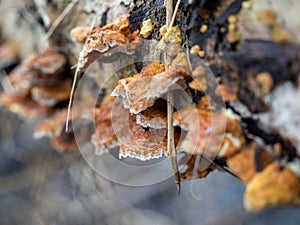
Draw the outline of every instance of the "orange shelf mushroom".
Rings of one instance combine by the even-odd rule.
[[[71,32],[72,39],[83,43],[86,42],[86,44],[81,52],[80,51],[78,62],[78,69],[85,69],[93,62],[101,56],[103,56],[102,60],[106,60],[110,61],[112,50],[118,47],[123,47],[118,50],[125,53],[128,51],[132,51],[139,45],[141,41],[137,31],[131,33],[130,29],[128,15],[123,15],[117,19],[114,23],[108,24],[103,27],[99,28],[93,28],[90,32],[90,29],[86,27],[75,27]],[[128,46],[128,45],[130,44],[130,50]]]

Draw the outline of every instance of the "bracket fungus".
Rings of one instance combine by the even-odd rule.
[[[280,206],[289,205],[300,206],[300,178],[297,176],[287,168],[282,166],[278,162],[274,162],[261,172],[256,174],[250,181],[247,185],[244,198],[244,202],[245,208],[249,211],[259,211],[267,207],[274,206]]]
[[[22,118],[29,119],[29,120],[44,117],[50,115],[53,111],[51,107],[40,105],[29,97],[23,97],[11,95],[3,93],[0,96],[0,105],[4,106],[6,108],[10,111],[16,114]]]
[[[103,27],[99,28],[88,29],[85,27],[76,27],[71,31],[71,35],[74,40],[86,43],[83,49],[79,54],[78,65],[77,65],[79,70],[85,69],[93,62],[101,56],[103,56],[102,60],[103,59],[110,61],[109,59],[114,51],[111,51],[117,47],[123,47],[118,49],[118,53],[120,51],[124,53],[132,51],[140,44],[140,38],[137,31],[131,32],[130,29],[130,25],[128,17],[130,15],[123,15],[117,19],[114,23],[108,24]]]
[[[87,113],[91,115],[92,113],[88,109],[84,109],[85,112],[73,111],[73,117],[72,121],[69,121],[69,128],[66,132],[65,128],[67,113],[67,109],[59,110],[50,117],[41,121],[37,123],[34,133],[34,138],[38,139],[44,137],[50,138],[51,143],[55,149],[61,152],[71,152],[77,150],[79,145],[83,144],[90,141],[93,129],[92,128],[92,122],[91,124],[92,119],[85,117]],[[76,140],[75,137],[75,131],[76,133]]]
[[[119,143],[113,127],[112,125],[111,114],[113,108],[114,102],[114,98],[109,96],[105,97],[101,103],[101,105],[94,109],[94,115],[96,127],[95,133],[91,136],[91,141],[95,147],[95,152],[100,155],[101,154],[119,145]],[[121,107],[115,112],[123,112],[123,108]]]
[[[167,128],[167,121],[166,108],[164,111],[158,108],[154,106],[154,107],[149,108],[140,113],[139,112],[136,116],[136,123],[146,128],[148,127],[152,128],[157,129]]]
[[[188,76],[184,69],[178,68],[173,64],[166,70],[164,70],[164,65],[158,62],[153,62],[142,69],[141,73],[134,75],[130,77],[119,80],[118,84],[112,93],[112,96],[120,97],[123,99],[124,107],[129,109],[131,113],[136,114],[154,105],[156,99],[160,98],[168,92],[178,81],[183,80]]]
[[[242,151],[234,155],[227,160],[228,167],[232,170],[233,173],[239,177],[242,181],[246,183],[250,181],[255,175],[256,173],[260,172],[272,162],[273,160],[271,156],[266,150],[261,148],[256,142],[253,142],[248,145],[242,149]]]
[[[123,104],[120,100],[113,97],[110,97],[105,99],[102,105],[95,110],[96,131],[92,137],[92,141],[96,148],[96,152],[100,155],[104,151],[108,151],[116,146],[120,146],[119,151],[119,157],[121,158],[130,157],[145,160],[162,157],[166,151],[166,129],[162,129],[146,128],[136,122],[136,115],[131,115],[128,109],[123,108]]]
[[[117,134],[119,138],[121,143],[119,153],[120,158],[125,157],[123,158],[129,157],[139,159],[144,161],[145,160],[153,159],[162,157],[162,156],[166,155],[167,149],[167,138],[166,133],[167,135],[166,129],[154,129],[152,128],[146,129],[142,126],[136,123],[135,115],[129,119],[129,130],[122,132],[121,135]]]
[[[237,119],[231,117],[227,111],[216,112],[211,110],[198,108],[192,106],[174,113],[174,125],[180,127],[187,132],[185,139],[180,144],[179,149],[190,154],[202,154],[208,157],[214,157],[218,155],[220,157],[228,157],[239,151],[245,143],[245,138],[241,127]]]
[[[33,119],[51,114],[54,110],[55,105],[68,99],[71,88],[71,79],[68,67],[68,61],[65,55],[54,49],[45,49],[38,53],[30,56],[29,56],[23,60],[19,66],[9,73],[7,78],[11,88],[0,95],[0,104],[24,118]]]

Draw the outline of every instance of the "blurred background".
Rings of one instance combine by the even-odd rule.
[[[177,195],[176,187],[172,178],[157,184],[140,187],[133,187],[116,184],[101,177],[90,168],[79,152],[69,153],[60,153],[52,149],[48,139],[34,140],[32,137],[36,122],[23,120],[1,107],[0,109],[0,224],[7,225],[21,224],[28,225],[50,224],[57,225],[71,224],[128,225],[216,225],[220,224],[261,225],[267,224],[278,225],[295,225],[300,223],[300,208],[289,207],[268,209],[256,214],[245,212],[243,205],[243,199],[244,185],[233,176],[216,170],[204,179],[183,182],[181,194]],[[73,43],[69,36],[69,32],[74,26],[83,25],[90,25],[97,11],[99,17],[95,25],[100,25],[104,22],[112,22],[120,15],[124,14],[135,2],[128,0],[93,1],[89,0],[76,1],[16,0],[0,0],[0,17],[1,41],[12,40],[18,42],[21,59],[54,43],[58,45],[63,43],[60,48],[69,56],[71,64],[75,64],[78,53],[82,47]],[[295,1],[276,1],[275,7],[285,10],[294,9],[289,12],[281,15],[288,21],[293,18],[292,24],[300,24],[299,16],[295,16]],[[68,13],[60,22],[52,33],[44,27],[51,27],[52,22],[68,7],[70,3],[74,3],[73,7],[69,9],[74,17],[70,17]],[[285,4],[292,4],[287,9]],[[108,166],[107,170],[114,170]]]

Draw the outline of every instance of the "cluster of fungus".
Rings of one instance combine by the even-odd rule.
[[[132,33],[130,30],[128,15],[123,15],[117,19],[114,23],[108,24],[105,26],[100,28],[78,27],[74,28],[71,32],[71,36],[73,40],[84,43],[86,42],[86,44],[81,52],[80,52],[77,66],[79,70],[85,69],[93,62],[101,56],[102,56],[102,60],[110,61],[111,59],[113,60],[112,54],[114,49],[118,47],[118,51],[120,52],[120,47],[124,46],[123,52],[129,51],[133,51],[140,42],[140,38],[137,31]]]
[[[68,70],[67,63],[67,59],[64,55],[53,49],[45,49],[39,53],[28,57],[19,65],[9,73],[6,79],[8,85],[4,93],[1,94],[0,99],[1,104],[22,117],[32,119],[46,116],[51,114],[55,106],[69,98],[69,93],[71,86],[72,79],[71,81],[70,73],[66,72]]]
[[[217,109],[211,96],[205,95],[205,91],[209,88],[209,83],[202,65],[191,70],[188,60],[188,54],[179,50],[168,66],[161,62],[156,61],[145,65],[138,73],[119,80],[117,86],[98,103],[94,109],[85,109],[81,111],[73,111],[72,118],[82,123],[80,142],[92,142],[98,155],[119,146],[119,158],[129,157],[144,160],[154,159],[169,155],[167,148],[167,129],[168,125],[166,96],[168,92],[173,91],[179,88],[185,90],[193,99],[193,93],[201,93],[199,98],[190,105],[176,110],[173,115],[174,136],[176,145],[176,152],[185,154],[178,162],[183,169],[179,171],[182,180],[206,177],[212,171],[220,167],[215,159],[220,159],[226,162],[224,169],[229,170],[246,184],[244,204],[249,211],[257,211],[269,206],[280,205],[300,205],[300,179],[292,169],[280,164],[280,159],[263,144],[249,138],[245,134],[238,117],[229,109]],[[53,114],[47,119],[39,122],[36,128],[35,137],[49,136],[55,147],[63,151],[70,151],[75,149],[76,143],[73,133],[68,133],[64,130],[67,116],[67,108],[58,106],[70,97],[71,81],[67,67],[67,60],[64,55],[53,49],[48,49],[26,59],[8,75],[7,79],[11,85],[10,89],[1,94],[0,103],[12,111],[27,118],[33,118]],[[98,28],[77,27],[72,30],[71,35],[75,41],[87,42],[79,56],[78,69],[83,70],[101,56],[104,61],[112,61],[114,50],[118,47],[126,52],[129,48],[134,51],[151,33],[153,28],[150,20],[144,21],[141,38],[137,31],[131,33],[128,15],[123,15],[114,23]],[[237,100],[237,91],[221,83],[214,91],[215,95],[222,97],[227,102],[233,102]],[[164,36],[167,30],[163,27],[161,31],[164,41],[177,43],[181,43],[179,28],[171,28],[170,36]],[[89,122],[94,120],[97,129],[92,130]],[[224,126],[218,125],[218,121],[225,121]],[[206,32],[204,27],[201,32]]]
[[[77,145],[72,131],[66,133],[64,129],[66,117],[66,104],[69,98],[72,82],[72,78],[67,57],[62,53],[55,49],[45,49],[38,53],[29,56],[25,59],[8,74],[3,80],[5,82],[4,91],[0,96],[0,104],[23,119],[32,120],[38,120],[34,134],[34,138],[41,138],[45,136],[49,137],[54,147],[60,151],[73,151],[77,149]],[[10,51],[5,47],[11,54],[6,55],[10,57],[15,49],[11,48]],[[5,61],[8,61],[7,56]]]
[[[173,115],[173,124],[176,128],[175,133],[176,150],[177,154],[184,153],[184,157],[180,158],[179,165],[185,167],[180,172],[181,180],[203,178],[219,166],[212,162],[215,156],[218,159],[226,159],[226,168],[243,181],[246,185],[244,204],[248,211],[259,211],[268,206],[283,205],[299,205],[299,177],[289,168],[280,164],[279,160],[271,151],[267,150],[265,145],[246,137],[238,117],[226,109],[219,111],[215,108],[210,96],[203,94],[196,104],[176,111]],[[209,85],[205,74],[205,70],[200,66],[191,71],[187,62],[187,55],[183,52],[178,52],[169,67],[160,62],[153,62],[143,67],[140,72],[119,80],[118,84],[114,89],[95,110],[96,130],[92,137],[92,141],[98,154],[119,146],[119,158],[130,157],[142,160],[146,160],[168,156],[167,145],[167,119],[166,94],[176,86],[183,87],[184,84],[191,91],[204,93]],[[237,100],[238,90],[221,83],[215,90],[215,94],[222,97],[227,102],[233,102]],[[90,57],[85,53],[92,51],[103,52],[104,47],[97,50],[90,46],[100,45],[105,46],[112,46],[110,41],[105,42],[100,38],[91,40],[92,45],[88,44],[80,55],[86,57]],[[161,31],[164,41],[175,43],[180,43],[180,30],[173,28],[174,32],[169,37],[165,37],[166,28],[162,26]],[[142,25],[141,34],[142,38],[148,38],[153,30],[150,20],[145,20]],[[213,121],[225,121],[225,127],[212,127]],[[115,25],[108,25],[98,31],[109,29],[115,30]],[[130,38],[135,45],[143,39]],[[287,188],[281,181],[286,180],[289,184]],[[122,45],[126,41],[122,41],[119,45],[114,42],[114,46]],[[200,155],[201,161],[200,165],[197,161]],[[192,50],[192,54],[200,55]],[[89,63],[89,58],[84,60]],[[138,35],[135,31],[133,35]],[[80,40],[79,36],[75,39]],[[96,44],[98,40],[100,44]]]

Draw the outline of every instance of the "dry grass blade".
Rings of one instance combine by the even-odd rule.
[[[74,95],[75,89],[77,82],[79,70],[77,66],[75,72],[73,81],[71,90],[69,100],[67,113],[66,124],[65,130],[67,133],[69,126],[69,124],[71,109],[73,101],[73,97]]]
[[[80,71],[79,66],[78,68],[79,58],[77,61],[76,70],[75,72],[72,86],[69,99],[67,115],[66,122],[66,126],[65,131],[67,132],[68,130],[70,117],[71,109],[73,101],[74,91],[75,93],[75,88],[77,83],[78,75]],[[97,11],[92,22],[90,26],[89,36],[91,34],[92,30],[95,25],[100,13],[98,12]],[[87,39],[83,47],[83,49],[84,49],[87,43],[88,39]]]
[[[33,0],[33,1],[38,12],[40,16],[43,21],[43,22],[48,29],[49,25],[50,27],[51,21],[48,15],[45,10],[41,5],[38,0]]]

